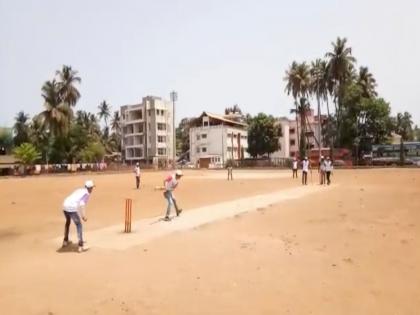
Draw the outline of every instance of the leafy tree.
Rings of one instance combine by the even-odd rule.
[[[357,80],[357,84],[361,87],[363,92],[362,96],[366,98],[370,98],[378,96],[377,95],[377,93],[375,89],[377,85],[375,80],[373,76],[369,71],[367,67],[360,67],[358,76]]]
[[[279,145],[278,141],[281,134],[280,128],[276,125],[274,117],[270,115],[268,117],[265,113],[260,113],[251,119],[248,131],[248,151],[253,158],[257,157],[259,155],[270,154],[278,150]]]
[[[16,158],[25,166],[35,164],[33,163],[40,159],[41,155],[33,144],[29,143],[22,143],[21,145],[15,148],[13,152]]]
[[[111,128],[114,132],[119,133],[121,132],[121,119],[119,111],[115,111],[114,114],[114,115],[111,121]]]
[[[307,138],[307,125],[306,120],[307,112],[310,111],[310,105],[306,98],[302,97],[301,97],[298,102],[295,103],[295,105],[296,109],[291,109],[291,113],[295,113],[299,118],[301,127],[300,133],[299,150],[300,156],[302,157],[306,156],[306,152],[308,148],[307,145],[309,142]]]
[[[60,71],[55,71],[58,78],[57,86],[57,90],[59,97],[60,101],[65,103],[70,106],[74,107],[80,97],[80,93],[74,84],[81,83],[81,78],[77,76],[78,72],[74,70],[69,66],[63,65],[62,70]]]
[[[6,152],[10,151],[13,145],[13,136],[12,129],[10,128],[1,128],[0,126],[0,149],[3,148],[4,148],[5,152]]]
[[[103,101],[102,101],[98,107],[99,110],[98,115],[100,119],[104,119],[105,124],[106,128],[108,126],[107,121],[111,114],[111,107],[105,100]]]
[[[44,99],[44,104],[45,110],[40,113],[39,116],[44,129],[49,129],[54,136],[64,136],[68,133],[70,126],[71,120],[73,116],[73,112],[68,103],[61,100],[58,83],[54,80],[50,81],[47,81],[42,88],[42,96]]]
[[[21,144],[29,141],[29,124],[28,126],[29,115],[24,113],[23,111],[20,111],[15,118],[15,123],[13,128],[15,133],[14,139],[13,139],[15,146],[19,146]]]
[[[89,143],[86,148],[83,149],[79,154],[79,159],[85,162],[89,162],[89,163],[102,161],[102,160],[105,155],[105,149],[101,142],[94,142],[93,143]]]
[[[190,132],[191,125],[194,120],[194,118],[183,118],[176,129],[176,145],[177,151],[181,154],[185,154],[190,148],[190,143],[189,130]]]

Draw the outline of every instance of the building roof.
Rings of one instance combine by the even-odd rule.
[[[207,116],[214,119],[222,121],[228,123],[238,125],[243,127],[247,127],[247,124],[245,123],[240,122],[228,119],[221,115],[219,115],[207,112],[208,111],[204,111],[200,116],[199,118],[202,118],[203,116]]]
[[[8,168],[12,167],[18,163],[18,160],[12,155],[0,155],[0,168]]]

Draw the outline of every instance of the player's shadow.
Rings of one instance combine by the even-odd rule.
[[[57,253],[71,253],[78,252],[78,244],[76,243],[71,243],[64,247],[59,247],[61,248],[57,249]]]

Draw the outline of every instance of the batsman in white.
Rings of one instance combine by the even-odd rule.
[[[74,223],[76,225],[78,238],[78,251],[81,252],[85,251],[89,248],[84,247],[83,234],[83,228],[82,224],[81,219],[86,222],[87,220],[85,209],[87,203],[95,185],[94,185],[93,181],[89,180],[85,182],[85,187],[77,189],[64,200],[63,206],[63,210],[66,221],[65,223],[64,238],[62,247],[66,247],[69,243],[69,230],[71,219]]]

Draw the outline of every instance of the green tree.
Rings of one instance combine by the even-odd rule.
[[[176,129],[176,144],[177,152],[179,152],[179,154],[185,154],[190,148],[190,142],[189,131],[194,120],[193,118],[183,118]]]
[[[57,86],[57,90],[59,97],[60,101],[74,107],[79,99],[80,97],[80,93],[76,87],[76,83],[81,84],[81,78],[77,76],[78,72],[74,70],[69,66],[63,65],[62,69],[55,72],[58,78]]]
[[[39,115],[43,128],[47,129],[55,136],[64,136],[68,133],[70,126],[71,120],[73,116],[73,112],[69,104],[61,100],[59,92],[59,87],[56,81],[52,80],[45,83],[42,88],[42,96],[44,99],[44,105],[45,109]]]
[[[121,133],[121,119],[119,111],[115,111],[113,117],[111,121],[111,129],[116,133]]]
[[[298,102],[295,103],[295,109],[291,109],[291,113],[295,113],[299,118],[301,127],[300,134],[299,149],[300,157],[303,157],[307,155],[307,149],[308,149],[307,145],[309,142],[307,138],[307,125],[306,120],[307,112],[310,111],[310,105],[306,98],[302,97],[301,97]]]
[[[79,158],[81,161],[90,163],[94,162],[98,162],[102,161],[102,160],[105,155],[105,149],[102,143],[98,142],[92,142],[87,145],[87,147],[82,150],[79,154]]]
[[[13,133],[11,128],[4,128],[0,127],[0,148],[4,148],[6,152],[9,152],[13,146]]]
[[[370,98],[375,97],[377,96],[376,87],[377,86],[376,81],[373,76],[372,73],[369,72],[368,67],[361,67],[360,66],[357,80],[357,84],[361,87],[363,92],[362,96],[365,98]]]
[[[107,121],[111,114],[110,111],[111,111],[111,107],[105,100],[103,101],[102,101],[98,107],[99,110],[98,115],[100,119],[104,119],[105,125],[107,128],[108,126],[108,125]]]
[[[354,63],[357,61],[352,55],[352,49],[346,45],[347,41],[346,37],[342,39],[338,37],[336,41],[332,43],[333,48],[331,52],[326,53],[326,57],[328,61],[329,76],[332,81],[333,97],[336,109],[337,123],[337,128],[339,135],[341,131],[342,111],[343,108],[342,103],[345,86],[353,80]]]
[[[38,152],[36,148],[33,144],[29,143],[22,143],[22,144],[14,149],[13,153],[18,160],[25,166],[32,165],[38,160],[42,157],[41,156],[40,152]]]
[[[400,141],[400,161],[401,165],[405,165],[405,157],[404,142],[409,140],[413,138],[413,134],[412,125],[413,123],[411,114],[407,112],[402,113],[398,113],[395,120],[395,124],[394,128],[395,132],[401,136]]]
[[[279,149],[279,144],[278,140],[281,135],[281,131],[277,125],[276,125],[274,117],[270,115],[268,117],[265,113],[260,113],[251,119],[248,131],[248,151],[252,157],[256,157],[260,155],[268,154],[269,155]]]
[[[297,97],[305,98],[309,96],[311,89],[311,80],[310,69],[308,65],[304,62],[299,64],[294,61],[290,67],[286,72],[286,76],[284,77],[284,81],[287,81],[285,90],[289,96],[291,93],[295,101],[295,115],[297,130],[298,135],[299,133],[299,126],[297,102]],[[299,139],[298,139],[298,145],[300,148]]]
[[[20,111],[15,118],[15,123],[13,128],[15,134],[14,138],[14,142],[15,146],[19,146],[21,144],[29,141],[29,124],[28,126],[29,115],[24,113],[23,111]]]

